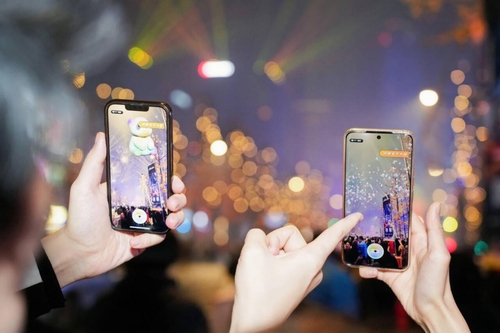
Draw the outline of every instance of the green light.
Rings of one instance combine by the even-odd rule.
[[[474,247],[474,251],[475,255],[483,255],[488,251],[489,247],[486,242],[482,241],[478,241],[475,245]]]
[[[330,227],[339,221],[341,219],[335,218],[333,218],[329,220],[327,225],[329,226],[327,227]]]

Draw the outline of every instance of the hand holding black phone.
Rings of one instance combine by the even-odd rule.
[[[163,102],[136,101],[126,100],[110,100],[105,107],[105,128],[107,148],[107,178],[108,198],[111,222],[111,226],[116,230],[135,232],[165,233],[169,230],[165,223],[168,212],[166,205],[167,200],[171,193],[170,185],[173,167],[172,120],[172,110],[170,106]]]

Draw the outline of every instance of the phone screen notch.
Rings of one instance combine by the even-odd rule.
[[[125,104],[125,108],[128,110],[141,111],[148,111],[149,109],[149,105],[141,103],[128,103],[130,104]]]

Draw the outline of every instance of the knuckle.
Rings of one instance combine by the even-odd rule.
[[[433,262],[441,264],[449,264],[451,260],[451,256],[449,252],[447,251],[440,251],[438,252],[434,251],[429,254],[429,259]]]

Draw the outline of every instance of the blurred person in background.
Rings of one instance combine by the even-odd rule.
[[[319,285],[308,295],[306,299],[318,303],[332,311],[343,315],[351,319],[360,319],[361,315],[361,308],[359,290],[358,286],[352,275],[352,270],[342,263],[340,249],[337,249],[329,255],[322,268],[323,278]]]
[[[96,135],[94,145],[88,154],[70,192],[68,221],[62,229],[43,238],[40,248],[40,239],[44,234],[44,226],[51,202],[51,194],[64,180],[68,154],[80,138],[86,121],[86,112],[72,82],[72,74],[97,70],[113,58],[113,54],[124,45],[122,10],[109,1],[50,1],[4,0],[0,9],[0,132],[3,156],[0,160],[0,208],[3,214],[0,228],[0,332],[20,332],[25,324],[26,312],[21,288],[28,299],[28,316],[33,317],[65,304],[61,288],[75,281],[103,273],[140,254],[145,248],[161,242],[165,237],[160,235],[123,233],[113,231],[110,226],[105,183],[100,185],[106,154],[103,132]],[[184,185],[180,179],[173,177],[172,186],[174,192],[167,204],[172,213],[167,220],[167,225],[173,229],[183,221],[182,208],[185,204]]]
[[[179,246],[178,241],[173,233],[168,233],[164,241],[145,250],[143,254],[125,263],[125,277],[108,293],[104,295],[97,302],[88,312],[83,322],[85,332],[178,332],[209,333],[208,324],[201,307],[188,299],[178,286],[177,282],[166,275],[166,269],[179,258]]]

